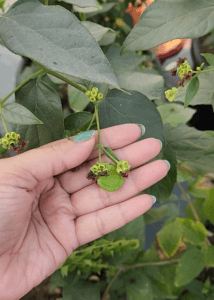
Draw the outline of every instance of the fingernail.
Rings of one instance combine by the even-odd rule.
[[[145,135],[144,134],[146,130],[145,127],[141,124],[136,124],[140,127],[141,131],[141,135]]]
[[[89,139],[94,135],[95,131],[96,130],[89,130],[91,131],[86,131],[82,133],[77,135],[73,138],[71,139],[76,142],[81,142],[85,141]]]
[[[156,201],[156,197],[151,195],[150,195],[153,201],[153,203],[154,205]]]
[[[161,147],[162,150],[162,145],[163,147],[161,140],[157,139],[160,143]]]
[[[167,163],[168,167],[168,169],[169,171],[171,166],[170,163],[167,161],[169,160],[163,160]]]

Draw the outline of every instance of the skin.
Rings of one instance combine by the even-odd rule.
[[[86,178],[90,167],[98,161],[98,149],[93,150],[94,145],[98,142],[97,130],[93,137],[87,141],[78,143],[65,138],[28,151],[16,156],[0,160],[0,283],[1,299],[8,300],[18,300],[54,272],[77,247],[99,238],[104,235],[123,226],[144,213],[152,207],[153,203],[150,195],[145,194],[134,197],[138,193],[156,183],[166,176],[168,171],[167,164],[162,160],[157,160],[147,164],[146,163],[157,156],[161,150],[159,142],[155,138],[150,138],[136,142],[141,136],[140,128],[134,124],[124,124],[101,130],[101,141],[103,145],[111,148],[121,160],[127,160],[131,166],[128,178],[119,190],[112,192],[107,192]],[[102,155],[102,162],[111,162],[106,156]],[[75,171],[70,170],[84,162],[83,166]]]

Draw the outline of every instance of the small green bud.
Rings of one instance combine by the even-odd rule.
[[[171,102],[175,99],[178,92],[178,89],[174,87],[170,90],[165,91],[165,95],[167,99]]]
[[[99,100],[103,98],[103,94],[101,93],[100,92],[97,96],[98,101]]]
[[[96,98],[92,96],[91,95],[90,100],[91,102],[95,102],[96,100]]]
[[[84,93],[89,97],[91,96],[91,92],[92,91],[88,90]]]
[[[16,132],[10,132],[10,138],[12,139],[16,139],[17,137],[17,136]]]
[[[130,166],[127,161],[123,160],[122,160],[118,162],[117,165],[117,169],[116,169],[118,173],[123,172],[121,173],[125,173],[130,170]]]
[[[97,87],[93,87],[92,90],[93,91],[97,92],[98,94],[98,88]]]
[[[196,70],[199,71],[201,70],[200,67],[196,67]]]
[[[96,92],[98,91],[91,91],[91,95],[92,97],[96,97],[98,93]]]

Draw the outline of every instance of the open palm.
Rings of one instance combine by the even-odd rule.
[[[153,204],[151,196],[145,194],[133,197],[137,194],[165,177],[168,171],[167,164],[162,160],[157,160],[142,166],[159,154],[161,146],[155,138],[150,138],[136,142],[141,135],[140,129],[135,123],[116,126],[101,130],[101,141],[103,145],[111,148],[121,160],[127,160],[131,166],[128,178],[119,190],[112,192],[107,192],[86,178],[90,167],[98,161],[98,149],[92,150],[98,139],[96,130],[94,137],[84,143],[76,143],[67,139],[59,140],[14,157],[3,159],[0,162],[0,300],[18,300],[24,295],[53,273],[77,247],[96,239],[112,231],[117,229],[146,212]],[[75,171],[69,170],[85,162],[81,168]],[[102,158],[102,162],[111,162],[104,154]]]

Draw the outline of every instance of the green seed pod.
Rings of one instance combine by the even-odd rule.
[[[93,87],[92,90],[93,91],[97,92],[98,94],[98,88],[97,87]]]
[[[107,165],[106,166],[109,171],[109,176],[100,176],[97,180],[98,185],[103,189],[107,191],[113,191],[117,190],[121,187],[124,182],[124,178],[119,174],[118,174],[116,170],[116,166],[111,164]]]
[[[92,97],[96,97],[98,95],[97,91],[91,91],[91,95]]]
[[[91,96],[91,91],[88,90],[84,93],[89,97]]]
[[[99,100],[103,98],[103,94],[101,93],[100,92],[97,96],[98,101]]]
[[[92,96],[91,95],[90,100],[91,102],[95,102],[96,100],[96,98]]]
[[[167,99],[171,102],[175,99],[178,92],[178,89],[174,87],[172,89],[165,91],[165,95]]]
[[[10,139],[9,144],[13,144],[11,143],[16,144],[17,144],[17,140],[11,140]]]

